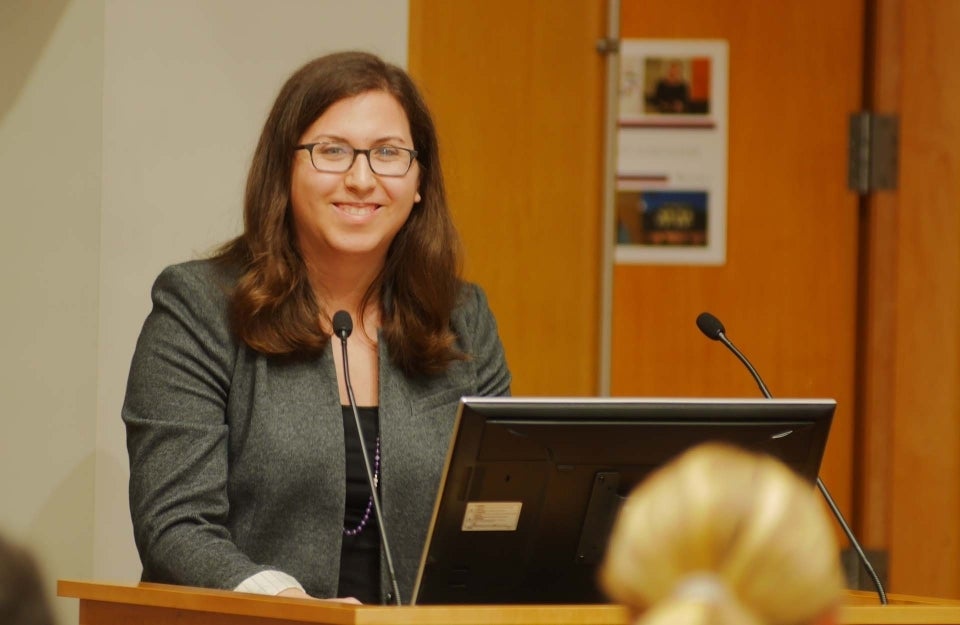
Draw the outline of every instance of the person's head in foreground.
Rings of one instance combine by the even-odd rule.
[[[54,625],[52,613],[45,594],[41,574],[33,555],[24,548],[0,536],[0,625]]]
[[[613,530],[599,578],[609,598],[630,608],[642,624],[712,624],[827,625],[834,623],[843,585],[838,549],[831,524],[814,488],[774,458],[719,444],[705,444],[690,450],[660,469],[633,491],[624,505]]]

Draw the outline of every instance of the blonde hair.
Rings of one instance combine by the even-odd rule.
[[[629,495],[614,527],[600,574],[602,586],[612,600],[644,613],[638,622],[651,625],[658,623],[754,623],[770,625],[797,625],[810,622],[838,604],[843,584],[838,549],[832,527],[813,488],[776,459],[713,443],[693,448],[652,475]]]

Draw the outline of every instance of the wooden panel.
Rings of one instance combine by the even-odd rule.
[[[892,587],[902,592],[922,592],[960,598],[960,383],[960,196],[960,75],[955,68],[956,43],[960,36],[960,2],[917,3],[902,1],[888,5],[899,28],[900,49],[893,62],[900,66],[898,96],[901,119],[901,164],[895,229],[896,286],[892,294],[895,302],[893,412],[889,535]]]
[[[695,328],[695,316],[707,309],[724,321],[729,338],[752,360],[775,397],[835,397],[839,403],[822,475],[842,510],[849,516],[851,501],[855,340],[857,233],[857,196],[846,189],[847,116],[858,109],[861,95],[862,2],[854,0],[790,0],[785,2],[682,0],[665,3],[624,0],[622,7],[622,35],[633,38],[715,38],[728,40],[730,65],[727,263],[719,267],[617,266],[614,281],[612,389],[615,395],[753,396],[760,393],[745,368],[721,345],[708,340]]]
[[[252,616],[218,613],[207,611],[198,611],[192,610],[88,601],[82,601],[79,613],[79,625],[106,625],[110,624],[139,625],[291,625],[291,620]]]
[[[139,585],[105,584],[59,580],[58,596],[81,598],[80,625],[236,625],[276,625],[306,623],[330,625],[624,625],[632,619],[626,608],[613,605],[529,605],[365,606],[266,596],[156,584]],[[960,624],[960,605],[949,601],[919,597],[891,595],[889,606],[877,606],[874,598],[864,593],[847,593],[839,612],[837,623],[890,624],[931,623]]]
[[[445,0],[410,0],[410,71],[422,86],[438,123],[450,202],[467,249],[466,275],[486,288],[498,320],[514,380],[513,393],[527,395],[589,395],[597,393],[599,309],[603,58],[594,49],[604,30],[604,3],[595,0],[558,3],[551,0],[452,2]]]

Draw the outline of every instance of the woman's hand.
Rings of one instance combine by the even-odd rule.
[[[276,596],[288,597],[297,598],[312,599],[312,597],[299,588],[291,587],[292,588],[287,588],[279,592]]]
[[[319,601],[360,605],[360,601],[352,597],[324,599],[317,599],[309,595],[299,588],[291,587],[279,592],[276,596],[318,600]]]

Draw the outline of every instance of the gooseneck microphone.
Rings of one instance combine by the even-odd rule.
[[[696,318],[696,324],[703,334],[712,340],[717,340],[721,342],[744,364],[756,382],[765,398],[772,400],[772,396],[758,373],[748,360],[733,344],[726,336],[724,326],[715,316],[708,312],[703,312]],[[871,578],[876,588],[881,604],[887,605],[888,601],[880,579],[823,482],[818,475],[816,482],[817,486],[858,556],[865,569]]]
[[[402,605],[390,547],[381,509],[377,488],[361,426],[360,418],[350,377],[347,344],[347,338],[352,334],[353,324],[350,314],[342,309],[334,314],[332,321],[334,334],[340,338],[342,350],[343,374],[348,397],[361,447],[364,465],[374,507],[379,531],[394,597],[397,605]]]
[[[747,359],[733,344],[725,335],[725,329],[722,323],[714,316],[708,312],[704,312],[699,315],[696,320],[697,326],[709,339],[721,341],[747,368],[758,385],[763,395],[768,399],[772,397],[758,373]]]

